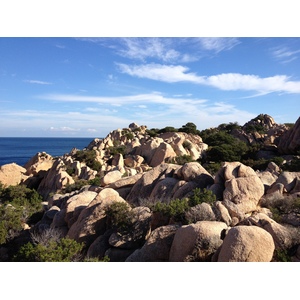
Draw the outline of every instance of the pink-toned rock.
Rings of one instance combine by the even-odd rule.
[[[202,261],[210,261],[212,256],[222,244],[221,235],[223,231],[227,229],[227,225],[223,222],[211,221],[200,221],[195,224],[185,225],[179,228],[176,232],[170,251],[169,261],[174,262],[181,262],[191,260],[192,256],[195,260]]]
[[[54,162],[53,157],[45,152],[39,152],[29,160],[24,166],[25,169],[27,170],[26,175],[36,175],[41,171],[46,171],[50,169],[53,165]]]
[[[277,249],[286,250],[295,245],[293,243],[293,239],[292,230],[288,227],[286,227],[278,223],[264,213],[257,213],[248,218],[249,222],[252,224],[260,227],[267,231],[272,237],[275,244],[275,248]]]
[[[66,211],[65,220],[69,227],[70,228],[73,223],[74,223],[83,209],[88,206],[89,203],[96,197],[97,193],[92,191],[84,191],[80,193],[69,198],[66,203]]]
[[[231,216],[235,216],[239,218],[243,218],[243,215],[251,212],[257,210],[257,206],[261,198],[264,194],[264,186],[260,179],[256,176],[252,176],[248,177],[244,177],[236,178],[229,180],[225,182],[225,189],[223,193],[223,203],[230,213]]]
[[[244,226],[240,225],[242,226],[237,226],[230,229],[225,237],[218,256],[218,262],[271,262],[275,248],[272,236],[265,230],[259,227],[255,226]]]
[[[278,150],[283,154],[296,154],[297,150],[298,152],[300,148],[300,117],[299,117],[294,126],[290,129],[285,132],[280,138],[278,146]]]
[[[14,186],[20,184],[20,183],[28,178],[29,177],[24,174],[26,173],[26,169],[14,163],[10,163],[12,164],[7,164],[0,166],[0,183],[1,183],[5,186]]]
[[[104,234],[107,229],[106,219],[105,208],[115,202],[122,202],[127,203],[124,199],[119,196],[118,192],[110,188],[105,188],[97,194],[97,196],[91,201],[87,207],[82,210],[79,216],[76,221],[71,227],[68,232],[68,237],[72,238],[79,242],[84,242],[89,245],[100,235]]]
[[[65,166],[62,160],[58,159],[54,163],[52,167],[48,170],[46,175],[41,182],[37,190],[45,199],[47,199],[50,193],[56,193],[60,191],[66,186],[75,183],[74,179],[65,171]]]
[[[102,185],[105,186],[115,182],[121,179],[122,177],[122,173],[118,170],[114,170],[109,172],[103,177],[102,181]]]
[[[179,226],[175,225],[168,225],[166,226],[162,226],[154,230],[142,248],[137,250],[129,256],[126,260],[126,262],[169,262],[169,255],[171,246],[176,232]]]

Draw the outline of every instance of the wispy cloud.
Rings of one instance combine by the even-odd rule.
[[[36,80],[25,80],[23,81],[31,84],[49,85],[53,85],[51,84],[53,83],[44,81]]]
[[[227,73],[208,76],[200,76],[193,72],[189,72],[189,68],[179,65],[169,65],[151,64],[137,65],[117,64],[120,72],[133,76],[172,83],[179,82],[187,82],[214,87],[221,90],[230,91],[254,91],[260,93],[284,92],[285,93],[300,93],[300,81],[296,81],[290,80],[290,77],[283,75],[277,75],[263,78],[256,75],[252,75],[236,73]]]
[[[300,50],[290,50],[290,48],[283,46],[285,47],[278,47],[274,49],[272,49],[272,54],[275,59],[278,60],[283,63],[288,63],[293,61],[297,59],[300,52]]]
[[[203,49],[208,50],[214,51],[217,53],[224,51],[230,50],[237,45],[241,43],[240,42],[237,38],[226,38],[210,37],[206,37],[204,38],[197,38],[200,44]]]
[[[60,132],[73,132],[75,131],[76,132],[81,130],[78,128],[73,128],[65,126],[61,127],[56,127],[50,126],[52,127],[48,128],[49,131]]]

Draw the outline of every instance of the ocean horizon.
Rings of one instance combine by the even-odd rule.
[[[90,142],[96,138],[66,137],[67,138],[61,137],[0,137],[0,166],[11,163],[15,163],[23,167],[33,156],[39,152],[45,152],[50,155],[54,157],[61,156],[70,152],[74,148],[82,150],[88,146]]]

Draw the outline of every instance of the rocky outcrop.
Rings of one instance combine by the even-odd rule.
[[[222,204],[226,207],[229,212],[231,217],[235,217],[242,221],[245,218],[247,214],[251,213],[257,210],[257,208],[259,201],[264,194],[264,186],[257,174],[252,168],[238,162],[233,162],[231,163],[225,163],[215,176],[214,183],[212,190],[217,187],[223,189],[222,198]]]
[[[52,167],[47,171],[47,173],[41,182],[37,190],[43,197],[45,199],[47,199],[50,193],[56,193],[61,190],[66,186],[75,182],[73,178],[65,171],[65,165],[62,160],[58,159],[59,160],[56,160]]]
[[[288,129],[287,125],[281,124],[277,124],[272,117],[266,114],[260,114],[255,118],[244,124],[241,129],[236,129],[232,132],[233,136],[238,138],[250,145],[259,144],[266,147],[272,152],[277,150],[277,146],[281,137]]]
[[[24,166],[24,167],[27,171],[26,170],[26,175],[31,175],[35,176],[36,175],[41,171],[47,171],[52,167],[54,162],[54,158],[50,155],[45,152],[39,152],[31,158]]]
[[[279,152],[282,154],[295,154],[299,152],[300,150],[300,118],[298,118],[298,119],[293,127],[287,131],[281,136],[278,146]]]

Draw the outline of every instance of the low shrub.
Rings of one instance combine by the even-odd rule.
[[[107,222],[108,222],[108,226],[114,229],[124,231],[128,231],[130,228],[132,224],[131,220],[132,220],[131,208],[130,207],[127,203],[123,202],[114,202],[106,207],[105,209],[105,213],[108,219]]]
[[[190,207],[192,207],[202,203],[207,203],[211,205],[216,201],[216,197],[214,193],[212,191],[205,189],[195,188],[191,197],[189,198],[188,203]]]
[[[21,247],[16,255],[13,260],[16,262],[70,262],[79,261],[81,257],[81,251],[83,250],[84,244],[76,242],[75,240],[68,238],[62,238],[57,241],[49,240],[46,245],[41,243],[35,244],[29,242]]]

